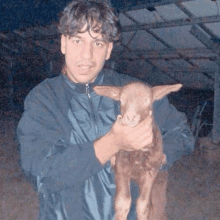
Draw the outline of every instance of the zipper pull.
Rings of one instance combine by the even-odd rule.
[[[89,84],[86,84],[86,94],[89,99],[90,97],[89,88]]]

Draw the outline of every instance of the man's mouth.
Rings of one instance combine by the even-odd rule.
[[[79,68],[83,70],[86,70],[91,69],[93,65],[86,65],[80,64],[82,65],[78,65],[78,69]]]

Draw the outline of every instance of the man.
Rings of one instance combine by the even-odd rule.
[[[39,219],[61,220],[65,219],[90,220],[114,220],[114,199],[115,188],[114,175],[109,161],[120,149],[131,150],[141,149],[152,142],[151,118],[145,120],[134,128],[124,126],[117,117],[120,113],[118,102],[96,95],[91,88],[95,85],[113,85],[120,86],[137,79],[108,70],[103,69],[105,61],[109,59],[113,48],[113,43],[120,38],[118,19],[109,3],[104,1],[93,1],[75,0],[67,5],[60,20],[59,29],[61,36],[61,51],[65,57],[65,66],[61,75],[44,81],[33,89],[26,98],[24,112],[18,126],[17,132],[21,148],[21,160],[24,171],[29,173],[36,178],[39,196],[40,210]],[[194,145],[194,140],[186,121],[185,115],[177,111],[166,99],[155,102],[154,107],[155,118],[163,135],[164,149],[167,156],[167,164],[163,168],[158,178],[159,183],[154,186],[152,203],[156,206],[152,219],[162,219],[166,200],[165,196],[167,179],[166,170],[178,159],[184,154],[192,152]],[[133,203],[128,219],[135,219],[135,207]],[[133,197],[137,196],[137,186],[132,182],[131,190]]]

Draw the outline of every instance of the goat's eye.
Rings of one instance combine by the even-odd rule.
[[[123,104],[124,106],[125,100],[124,102],[124,98],[121,97],[120,101],[122,106]]]
[[[147,105],[151,104],[150,103],[150,101],[147,97],[147,100],[146,98],[144,104]]]

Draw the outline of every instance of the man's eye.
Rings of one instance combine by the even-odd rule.
[[[79,40],[73,40],[74,43],[78,44],[82,41]]]
[[[99,42],[95,42],[95,45],[99,47],[103,46],[103,44]]]

